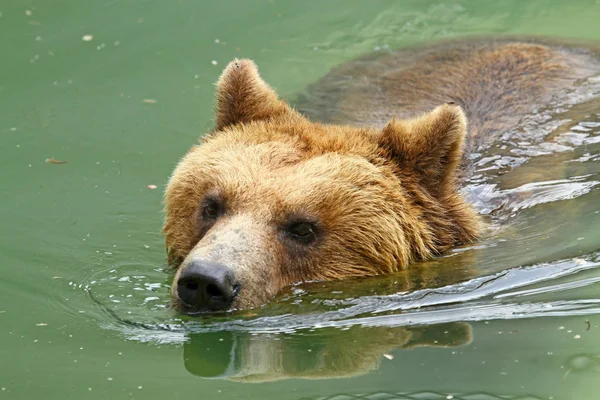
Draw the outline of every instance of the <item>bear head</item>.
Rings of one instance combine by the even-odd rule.
[[[164,227],[169,264],[177,268],[171,290],[173,308],[181,312],[191,314],[212,311],[249,308],[262,305],[288,285],[304,281],[328,280],[390,273],[441,253],[450,247],[475,240],[479,229],[479,218],[458,192],[458,180],[467,122],[461,107],[451,104],[440,105],[429,113],[410,120],[392,120],[383,129],[321,124],[309,121],[283,101],[261,78],[254,63],[249,60],[235,60],[227,66],[217,84],[216,121],[214,130],[204,136],[180,161],[171,176],[165,194],[166,217]]]

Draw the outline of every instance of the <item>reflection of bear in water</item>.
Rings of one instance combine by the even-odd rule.
[[[479,218],[458,192],[459,179],[466,166],[463,149],[468,153],[488,145],[526,116],[560,97],[579,80],[600,71],[596,57],[588,51],[561,46],[482,40],[465,43],[458,42],[367,57],[338,67],[315,86],[301,108],[318,120],[372,126],[368,128],[313,123],[284,103],[260,77],[254,64],[248,60],[234,61],[226,68],[217,85],[216,128],[182,159],[171,177],[166,193],[166,219],[164,229],[170,262],[177,270],[171,293],[175,309],[188,313],[260,306],[290,283],[312,280],[328,280],[390,273],[435,256],[456,245],[473,241],[479,232]]]
[[[291,335],[271,335],[265,334],[255,335],[245,332],[220,332],[191,334],[184,346],[184,363],[187,370],[191,373],[202,377],[251,382],[260,382],[291,378],[308,378],[312,379],[357,376],[377,368],[382,357],[396,348],[409,348],[422,346],[453,347],[469,343],[471,339],[471,327],[465,323],[450,323],[423,327],[376,327],[368,328],[355,326],[347,330],[333,329],[321,330],[317,333],[310,333]]]

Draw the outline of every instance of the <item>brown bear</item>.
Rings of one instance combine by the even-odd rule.
[[[301,281],[329,280],[392,273],[421,260],[430,259],[454,246],[471,242],[479,236],[481,224],[478,215],[459,193],[462,172],[468,164],[462,154],[486,145],[525,114],[531,114],[580,80],[600,70],[592,53],[556,46],[520,42],[474,41],[466,44],[458,42],[410,51],[404,50],[357,60],[335,70],[312,91],[312,105],[302,108],[319,119],[340,123],[346,121],[356,126],[315,123],[284,102],[261,78],[252,60],[235,60],[227,66],[217,84],[216,127],[184,156],[171,176],[165,193],[166,217],[164,228],[169,263],[177,269],[171,291],[173,308],[187,314],[246,308],[262,305],[286,286]],[[325,112],[327,102],[336,105],[333,115]]]

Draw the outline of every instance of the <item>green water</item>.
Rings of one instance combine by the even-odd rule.
[[[227,61],[240,56],[256,59],[263,76],[285,97],[291,99],[335,65],[378,47],[397,47],[474,34],[534,34],[600,41],[600,1],[279,1],[145,1],[3,0],[0,4],[0,222],[2,226],[0,292],[0,399],[108,398],[327,399],[596,399],[600,390],[600,256],[600,193],[597,189],[600,172],[600,104],[577,116],[566,131],[585,137],[563,136],[556,140],[570,149],[538,157],[497,180],[504,207],[494,218],[503,228],[480,244],[438,260],[442,271],[434,280],[447,290],[428,290],[417,283],[419,273],[354,282],[293,288],[257,314],[183,322],[167,310],[169,277],[163,270],[165,255],[161,232],[161,193],[174,164],[204,130],[211,128],[213,84]],[[539,185],[523,187],[534,174]]]

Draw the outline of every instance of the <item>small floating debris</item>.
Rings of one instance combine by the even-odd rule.
[[[159,297],[154,297],[154,296],[152,297],[148,297],[144,299],[143,304],[147,304],[148,302],[160,300]]]
[[[143,99],[143,102],[149,104],[156,104],[157,102],[157,100],[148,98],[147,99]]]
[[[147,188],[153,190],[153,189],[157,189],[157,185],[153,184],[149,184],[148,186],[147,184]]]
[[[212,60],[211,63],[212,65],[216,65],[219,63],[215,60]]]
[[[30,16],[34,13],[30,10],[28,9],[26,11],[25,9],[25,14],[26,16]]]
[[[93,40],[93,35],[87,34],[85,35],[83,35],[82,38],[83,41],[89,42]]]
[[[59,164],[66,164],[67,162],[68,161],[53,159],[55,158],[47,158],[46,161],[46,163]]]

